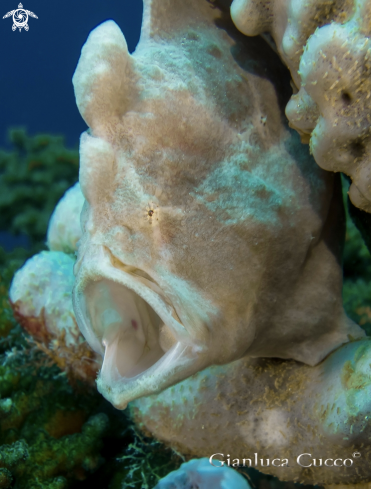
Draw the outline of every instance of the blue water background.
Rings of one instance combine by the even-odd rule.
[[[0,5],[0,39],[1,53],[0,76],[0,146],[5,147],[7,130],[11,126],[25,126],[31,135],[42,132],[65,135],[69,146],[77,145],[81,132],[87,128],[77,109],[71,80],[79,58],[81,49],[91,30],[105,20],[112,19],[120,26],[126,38],[130,52],[134,50],[139,39],[143,8],[141,0],[74,0],[24,0],[23,8],[35,13],[39,19],[28,18],[29,31],[21,30],[12,31],[12,17],[2,18],[7,12],[18,8],[19,0],[1,0]]]
[[[87,128],[76,107],[72,82],[72,77],[79,58],[81,49],[92,29],[106,20],[114,19],[124,33],[130,52],[134,50],[139,40],[143,9],[142,0],[49,0],[26,0],[22,2],[23,8],[36,14],[38,19],[29,17],[28,22],[29,30],[12,30],[13,21],[11,16],[3,20],[5,13],[18,8],[19,0],[1,0],[0,5],[0,39],[1,53],[0,76],[0,148],[10,148],[6,133],[10,127],[25,127],[30,135],[41,133],[59,134],[65,136],[67,145],[72,148],[77,147],[80,134]],[[23,236],[14,237],[5,232],[0,232],[0,244],[9,250],[16,246],[27,246],[27,237]]]

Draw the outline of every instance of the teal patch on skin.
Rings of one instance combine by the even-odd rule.
[[[191,195],[202,203],[215,214],[218,221],[227,225],[231,225],[253,220],[273,226],[280,225],[278,215],[285,206],[285,202],[295,195],[290,189],[286,189],[286,196],[279,188],[269,184],[269,180],[262,178],[255,169],[245,168],[252,166],[246,154],[240,154],[217,167]],[[278,165],[275,161],[272,165]],[[280,160],[279,156],[276,161]]]

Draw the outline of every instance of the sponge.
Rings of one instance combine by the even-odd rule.
[[[371,4],[365,0],[310,0],[304,2],[300,0],[234,0],[231,7],[232,20],[245,35],[256,35],[268,32],[273,38],[280,56],[290,70],[293,81],[294,94],[287,106],[286,113],[291,126],[299,132],[303,142],[308,142],[318,165],[324,169],[347,174],[353,181],[348,194],[354,205],[371,213],[371,174],[369,162],[370,158],[371,88],[371,46],[369,37],[371,32]]]

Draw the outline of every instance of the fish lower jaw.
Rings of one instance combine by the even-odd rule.
[[[103,362],[97,383],[99,391],[117,408],[124,409],[127,402],[162,389],[184,378],[181,372],[185,364],[192,363],[197,355],[197,348],[191,341],[188,333],[182,324],[174,308],[156,283],[151,284],[148,278],[144,280],[138,269],[138,277],[113,267],[105,266],[98,270],[94,269],[94,274],[84,270],[84,280],[78,281],[74,293],[74,306],[79,326],[90,346],[103,357]]]
[[[97,380],[97,386],[98,390],[112,405],[118,409],[125,409],[130,402],[138,398],[156,393],[168,386],[166,380],[166,364],[171,363],[171,357],[176,350],[185,350],[179,343],[168,352],[164,354],[158,360],[155,354],[148,353],[140,362],[136,363],[131,371],[132,376],[121,376],[118,372],[117,364],[121,361],[110,352],[105,358]],[[178,369],[175,366],[173,373]],[[170,382],[170,385],[174,382]]]

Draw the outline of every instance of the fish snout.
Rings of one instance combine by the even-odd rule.
[[[122,263],[119,266],[108,250],[102,246],[93,246],[86,251],[80,264],[73,293],[73,301],[77,322],[82,333],[92,348],[104,358],[98,381],[98,390],[116,407],[123,410],[128,402],[142,396],[158,392],[207,366],[205,351],[189,333],[182,323],[172,303],[155,281],[144,271]]]

